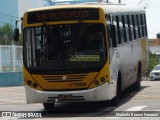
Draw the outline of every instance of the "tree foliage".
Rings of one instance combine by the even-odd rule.
[[[5,45],[11,45],[12,44],[13,34],[13,26],[11,24],[7,23],[5,24],[1,27],[0,28],[0,44]]]
[[[159,59],[158,58],[155,54],[151,53],[150,54],[150,60],[149,61],[150,67],[148,68],[153,69],[158,63],[159,65]]]
[[[13,27],[11,24],[7,23],[2,26],[0,26],[0,44],[3,45],[11,45],[13,43],[17,45],[22,45],[22,38],[20,33],[19,40],[18,42],[13,42],[13,36],[14,32]]]

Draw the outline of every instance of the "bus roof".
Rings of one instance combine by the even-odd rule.
[[[102,8],[105,12],[105,14],[109,14],[124,13],[128,13],[141,12],[145,12],[145,8],[143,7],[132,6],[128,6],[124,4],[109,4],[103,3],[105,4],[99,3],[85,3],[81,4],[75,4],[67,5],[69,4],[63,5],[65,4],[55,6],[51,6],[38,8],[31,9],[26,12],[40,11],[47,10],[56,9],[60,9],[64,8],[62,9],[75,8],[89,8],[87,7],[92,8]]]
[[[118,13],[127,13],[125,12],[129,13],[142,12],[146,11],[145,10],[143,7],[129,6],[125,5],[121,6],[113,5],[106,5],[108,6],[104,6],[103,8],[106,14],[107,13],[115,14]]]

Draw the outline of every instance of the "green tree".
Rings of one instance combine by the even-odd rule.
[[[3,38],[3,33],[1,25],[0,28],[0,44],[5,44],[5,42]]]
[[[13,40],[13,33],[14,35],[13,26],[11,24],[7,23],[2,26],[0,26],[0,44],[3,45],[11,45],[12,43],[16,45],[22,45],[22,34],[19,35],[19,41],[15,42]]]
[[[159,60],[157,56],[154,54],[150,52],[149,59],[149,66],[146,74],[148,77],[150,72],[158,63],[159,65]]]
[[[2,30],[0,25],[0,45],[2,42]]]
[[[7,23],[5,24],[1,27],[0,28],[0,44],[5,45],[11,45],[12,44],[13,34],[13,26],[11,24]]]

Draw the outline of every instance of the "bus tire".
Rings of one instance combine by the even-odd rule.
[[[119,104],[121,91],[121,74],[119,72],[118,77],[116,91],[116,95],[111,101],[111,105],[113,106],[117,106]]]
[[[137,81],[134,83],[133,88],[135,91],[139,91],[141,87],[141,65],[139,63],[138,68],[137,77]]]
[[[43,105],[46,111],[47,110],[53,110],[54,109],[55,103],[43,103]]]

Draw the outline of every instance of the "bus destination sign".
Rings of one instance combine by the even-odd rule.
[[[28,17],[27,20],[28,24],[41,23],[47,22],[64,21],[82,20],[98,20],[99,18],[99,10],[95,8],[81,8],[77,9],[63,9],[53,10],[37,11],[28,13]]]

